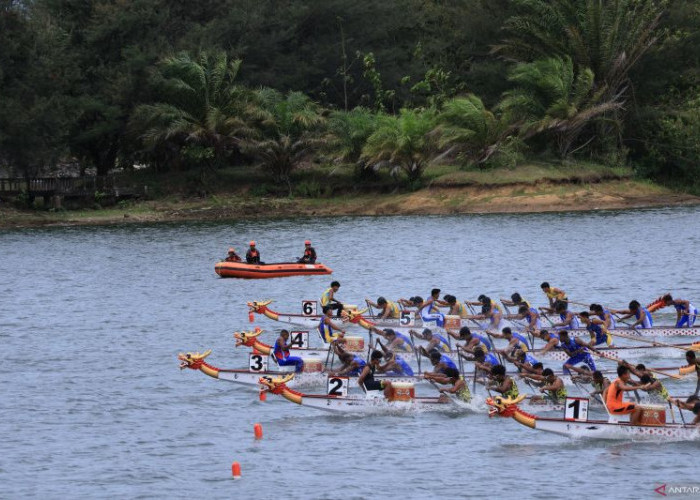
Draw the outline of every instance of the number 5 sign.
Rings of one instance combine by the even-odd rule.
[[[411,311],[401,311],[400,315],[399,322],[401,326],[414,326],[415,324],[415,317],[413,312]]]
[[[565,414],[564,419],[571,421],[580,421],[585,422],[587,421],[588,407],[589,400],[586,398],[578,398],[570,397],[566,399],[565,408]]]
[[[314,300],[303,300],[302,303],[302,314],[305,316],[313,316],[317,315],[317,302]]]

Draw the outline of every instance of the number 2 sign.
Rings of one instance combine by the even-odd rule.
[[[348,388],[348,377],[328,377],[328,385],[327,394],[330,396],[336,396],[343,397],[347,396]]]

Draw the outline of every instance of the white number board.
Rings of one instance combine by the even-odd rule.
[[[401,311],[400,315],[399,322],[401,326],[415,326],[415,315],[413,311]]]
[[[267,371],[268,361],[267,356],[261,354],[249,353],[249,371],[256,372]]]
[[[317,315],[317,302],[314,300],[303,300],[302,303],[302,314],[305,316],[313,316]]]
[[[309,331],[291,331],[289,339],[289,346],[293,349],[309,349],[309,337],[308,339]]]
[[[583,398],[567,397],[565,405],[565,412],[564,419],[571,421],[579,421],[583,422],[587,421],[589,399]]]
[[[327,384],[327,394],[330,396],[338,396],[343,397],[347,396],[348,390],[348,377],[329,377]]]

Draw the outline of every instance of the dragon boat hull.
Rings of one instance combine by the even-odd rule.
[[[611,440],[678,441],[700,440],[700,429],[696,426],[685,426],[681,424],[668,424],[663,426],[641,425],[632,425],[628,423],[614,423],[603,421],[574,422],[561,419],[553,419],[537,417],[535,421],[535,429],[573,438],[577,438]]]
[[[322,264],[284,263],[256,264],[250,264],[242,262],[220,262],[215,265],[215,270],[216,274],[223,278],[261,279],[285,277],[290,276],[313,275],[327,275],[332,273],[332,269]]]

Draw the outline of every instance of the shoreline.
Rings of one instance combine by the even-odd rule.
[[[510,184],[506,186],[489,186],[429,187],[411,193],[389,194],[351,194],[330,198],[294,198],[244,197],[237,193],[218,194],[204,199],[183,199],[175,198],[133,202],[125,206],[69,211],[25,211],[0,205],[0,229],[61,226],[79,226],[145,223],[200,222],[298,217],[433,215],[506,214],[638,209],[672,206],[689,206],[700,205],[700,197],[676,192],[649,182],[630,180],[616,180],[587,184],[541,182],[533,184]]]

